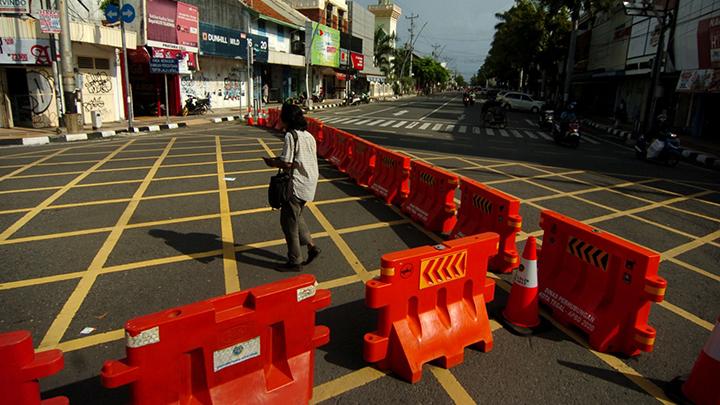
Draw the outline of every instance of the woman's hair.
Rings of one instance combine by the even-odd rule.
[[[302,109],[296,105],[292,104],[284,104],[282,107],[280,117],[281,121],[285,124],[288,130],[299,130],[303,131],[307,129],[307,122],[304,116]]]

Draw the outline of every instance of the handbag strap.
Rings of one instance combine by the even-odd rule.
[[[291,167],[289,173],[291,178],[292,178],[294,171],[297,154],[299,150],[299,137],[296,131],[297,130],[292,129],[291,132],[293,139],[294,143],[294,147],[293,156]]]

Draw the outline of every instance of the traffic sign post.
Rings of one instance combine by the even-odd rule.
[[[120,17],[124,23],[130,23],[135,20],[136,13],[134,7],[130,4],[124,4],[120,10]]]
[[[108,23],[114,23],[118,22],[120,14],[120,12],[119,7],[115,4],[109,3],[111,4],[108,4],[105,10],[105,14],[104,14]]]
[[[133,132],[133,123],[134,115],[132,97],[132,89],[130,85],[128,69],[127,47],[126,44],[125,28],[124,24],[133,21],[135,16],[135,12],[131,5],[129,9],[123,4],[123,0],[119,0],[121,6],[113,6],[114,11],[116,9],[115,20],[116,22],[120,16],[120,10],[127,11],[131,11],[132,15],[127,18],[123,15],[120,22],[122,41],[123,61],[125,80],[125,85],[127,93],[125,102],[126,104],[128,127],[128,132]],[[106,8],[106,16],[108,16],[108,12]]]

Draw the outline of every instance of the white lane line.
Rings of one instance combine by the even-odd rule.
[[[393,116],[401,116],[410,111],[406,110],[402,110],[400,111],[399,111],[395,113],[393,113]]]
[[[490,136],[494,136],[495,134],[493,130],[494,129],[488,128],[487,127],[485,131],[486,133],[486,134]]]
[[[351,124],[359,120],[360,119],[351,119],[347,121],[343,124]]]
[[[505,137],[509,137],[509,133],[505,130],[504,129],[500,129],[499,131],[501,135],[501,136]]]
[[[419,124],[421,123],[419,122],[415,121],[417,122],[412,122],[406,126],[407,129],[411,129],[415,127]]]
[[[547,140],[551,140],[552,142],[553,138],[551,136],[542,131],[536,131],[534,132],[543,138]]]
[[[392,128],[397,128],[401,127],[407,123],[407,121],[401,121],[396,124],[392,126],[394,127]]]
[[[373,120],[369,119],[364,119],[362,120],[361,120],[355,123],[355,125],[360,125],[365,124]]]
[[[383,127],[386,127],[396,122],[395,120],[388,120],[388,121],[384,123],[381,125],[379,126]]]
[[[438,111],[447,105],[456,98],[454,97],[448,100],[448,101],[437,108],[431,112],[427,114],[419,119],[421,121]]]
[[[451,132],[454,131],[455,125],[454,125],[450,124],[452,125],[447,125],[446,130],[447,132]]]
[[[433,131],[437,131],[441,129],[443,125],[444,124],[435,124],[432,129]]]
[[[382,120],[378,120],[371,122],[366,125],[370,126],[374,126],[385,121],[383,118]]]
[[[479,134],[477,135],[481,134],[481,130],[480,127],[474,126],[472,132],[473,130],[473,134]]]
[[[383,109],[369,112],[370,113],[361,114],[360,117],[367,117],[371,115],[386,111],[397,108],[397,107],[394,106]]]
[[[351,120],[351,118],[349,118],[345,117],[347,118],[342,118],[335,121],[334,122],[335,124],[344,123],[347,121]]]
[[[529,119],[525,119],[525,120],[529,125],[533,127],[537,127],[538,125],[534,122]]]
[[[599,142],[592,138],[584,135],[582,139],[592,144],[597,145],[599,144]]]
[[[467,132],[467,126],[462,125],[462,126],[459,127],[459,133],[463,134]]]
[[[532,139],[538,139],[538,136],[533,133],[532,131],[526,131],[528,130],[524,131],[526,135]]]
[[[421,130],[425,130],[432,124],[430,123],[424,123],[418,128]]]
[[[518,138],[522,138],[522,136],[518,130],[513,129],[512,131],[511,129],[511,132],[514,136]]]

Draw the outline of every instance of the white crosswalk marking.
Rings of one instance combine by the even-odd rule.
[[[533,127],[537,127],[537,124],[529,119],[525,119],[525,120],[529,125]]]
[[[586,136],[582,138],[582,139],[590,143],[596,145],[600,143],[594,139]]]
[[[473,134],[480,134],[481,132],[480,127],[475,126],[474,128],[473,126]]]
[[[411,129],[415,127],[419,124],[421,123],[416,121],[414,122],[412,122],[406,126],[407,129]]]
[[[363,119],[365,120],[361,120],[355,123],[355,125],[360,125],[365,124],[371,121],[371,119]]]
[[[499,131],[501,136],[505,137],[509,137],[509,133],[505,130],[504,129],[500,129]]]
[[[420,130],[424,130],[428,128],[431,124],[432,123],[426,123],[422,124],[419,128]]]
[[[397,128],[402,127],[405,123],[406,125],[407,121],[401,121],[396,124],[394,126],[393,124],[393,128]]]
[[[351,124],[359,120],[360,119],[351,119],[345,122],[343,123],[346,124]]]
[[[511,129],[511,132],[514,136],[518,138],[522,138],[522,136],[518,130],[513,129],[512,131]]]
[[[524,131],[526,135],[532,139],[538,139],[538,136],[536,135],[531,131],[525,130],[527,131]]]
[[[395,120],[390,120],[386,122],[379,126],[383,127],[386,127],[396,122]]]
[[[338,124],[336,123],[346,123],[346,122],[351,120],[351,118],[341,118],[334,122],[334,123]]]
[[[330,123],[335,121],[339,119],[336,117],[320,117],[320,120],[325,123]]]
[[[486,133],[486,134],[490,136],[494,136],[495,134],[493,130],[494,129],[488,128],[487,127],[485,131]]]
[[[447,125],[446,130],[446,131],[450,132],[454,131],[455,125]]]
[[[467,126],[463,126],[465,125],[459,127],[459,133],[466,133],[467,131]]]
[[[441,129],[443,124],[435,124],[432,129],[433,131],[437,131]]]
[[[549,135],[542,131],[536,131],[534,132],[543,138],[547,140],[553,140],[553,138]]]
[[[372,122],[371,122],[366,125],[370,126],[374,126],[385,121],[386,120],[377,120]]]

